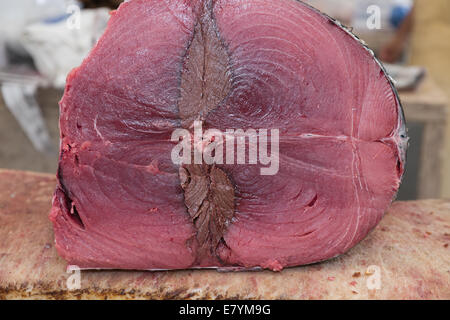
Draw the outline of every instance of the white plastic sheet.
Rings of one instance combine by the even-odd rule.
[[[87,56],[89,52],[105,29],[109,16],[109,9],[103,8],[96,9],[82,10],[79,12],[75,12],[73,17],[56,23],[39,23],[27,26],[21,38],[21,43],[32,57],[39,72],[55,87],[64,87],[66,78],[71,69],[81,64],[82,60]]]
[[[26,54],[23,47],[20,42],[20,37],[27,25],[45,20],[46,19],[58,17],[65,15],[67,6],[71,3],[75,3],[75,0],[16,0],[12,1],[0,1],[0,47],[7,46],[17,53],[22,54]]]

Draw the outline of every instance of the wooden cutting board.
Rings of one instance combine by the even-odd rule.
[[[152,272],[128,271],[83,271],[79,272],[80,289],[73,288],[75,273],[66,273],[66,263],[56,253],[51,223],[47,218],[56,181],[53,176],[33,173],[0,170],[0,298],[102,299],[221,299],[226,298],[231,299],[397,299],[450,299],[450,206],[450,201],[438,200],[394,203],[378,227],[362,242],[346,254],[326,262],[304,267],[292,268],[276,273],[270,271],[226,273],[209,270],[199,270]]]

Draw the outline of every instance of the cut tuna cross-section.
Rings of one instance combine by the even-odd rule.
[[[71,264],[84,268],[157,269],[216,268],[268,268],[274,270],[325,260],[347,251],[367,235],[378,223],[397,192],[403,172],[407,140],[401,106],[391,82],[371,52],[335,21],[304,4],[293,0],[133,0],[123,4],[112,15],[107,30],[82,65],[71,72],[60,107],[61,148],[57,187],[50,216],[53,223],[58,252]],[[263,162],[176,163],[171,155],[178,142],[171,138],[176,129],[193,133],[199,121],[205,130],[212,129],[238,138],[238,132],[277,132],[277,171],[272,175],[262,174]],[[234,159],[235,155],[225,148],[223,157]],[[194,143],[191,158],[200,147]],[[269,151],[275,140],[269,138]]]

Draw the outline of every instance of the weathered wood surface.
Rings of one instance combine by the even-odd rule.
[[[424,130],[422,140],[422,149],[420,157],[420,164],[417,190],[419,199],[438,198],[447,194],[443,189],[443,183],[446,178],[450,178],[450,174],[445,167],[445,150],[450,150],[450,142],[448,133],[449,119],[448,100],[446,96],[439,87],[430,77],[426,77],[417,90],[408,92],[400,92],[400,96],[404,109],[407,123],[414,122],[423,124]]]
[[[427,75],[423,81],[415,91],[400,91],[400,98],[404,107],[406,116],[408,121],[429,122],[427,121],[443,122],[447,121],[446,117],[448,112],[447,105],[448,107],[448,99],[446,95],[433,80]]]
[[[0,298],[105,299],[145,298],[162,299],[255,298],[280,299],[450,299],[450,258],[448,245],[450,241],[450,201],[434,200],[395,203],[375,230],[361,243],[346,254],[327,262],[304,267],[293,268],[277,273],[268,271],[258,272],[220,273],[213,270],[195,270],[163,272],[114,271],[81,271],[81,289],[70,291],[67,287],[67,279],[71,276],[66,271],[66,263],[58,256],[54,247],[52,228],[47,216],[50,208],[50,202],[56,181],[53,176],[38,174],[0,170]],[[379,276],[379,290],[375,281]]]

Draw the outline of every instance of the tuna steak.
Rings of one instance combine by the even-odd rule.
[[[113,13],[105,33],[82,65],[70,73],[60,108],[61,145],[57,187],[50,216],[54,226],[57,250],[69,263],[83,268],[156,269],[211,268],[239,269],[264,268],[274,270],[322,261],[346,252],[361,240],[377,225],[398,190],[403,173],[407,140],[401,106],[391,81],[370,51],[339,23],[300,2],[291,0],[134,0],[123,4]],[[267,137],[270,152],[277,142],[276,174],[261,174],[265,164],[253,161],[182,163],[173,161],[173,150],[180,143],[172,138],[177,128],[192,133],[197,122],[205,129],[214,129],[238,138],[254,129],[269,130],[277,130],[277,141]],[[215,136],[198,147],[187,135],[179,141],[189,141],[197,152],[215,141]],[[235,160],[234,149],[225,149],[223,156]],[[251,135],[244,136],[244,145],[250,147]]]

